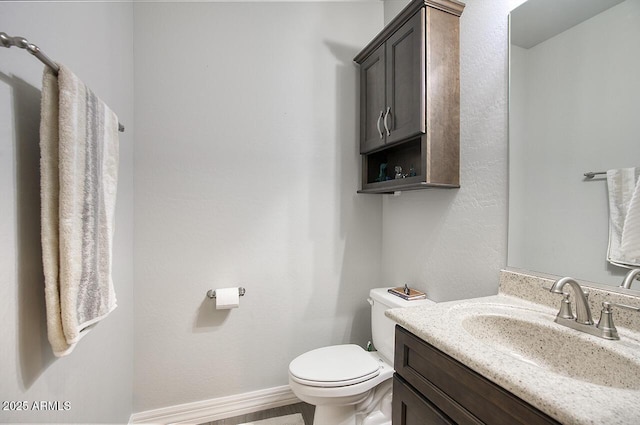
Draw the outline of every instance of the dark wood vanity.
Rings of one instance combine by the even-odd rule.
[[[362,193],[384,193],[433,187],[459,188],[460,85],[459,80],[459,19],[465,4],[452,0],[414,0],[375,37],[353,60],[360,65],[360,152],[362,156]],[[396,178],[395,167],[402,167],[401,177]]]
[[[515,425],[560,424],[552,418],[469,368],[401,327],[396,325],[393,394],[392,425],[461,424]]]

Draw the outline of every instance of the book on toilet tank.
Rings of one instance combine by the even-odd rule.
[[[406,300],[415,300],[426,299],[426,294],[423,292],[404,286],[406,287],[397,287],[388,289],[388,292],[392,294],[402,298]]]

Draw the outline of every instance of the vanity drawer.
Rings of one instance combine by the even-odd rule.
[[[396,326],[395,359],[395,371],[420,394],[457,424],[472,424],[511,425],[560,424],[558,422],[514,395],[475,372],[456,360],[415,336],[400,326]]]

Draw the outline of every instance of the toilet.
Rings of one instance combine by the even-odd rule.
[[[373,344],[378,351],[367,351],[358,345],[348,344],[323,347],[302,354],[294,359],[289,366],[289,385],[294,394],[301,400],[315,406],[314,425],[391,425],[391,405],[395,322],[384,315],[385,310],[393,308],[433,304],[429,299],[408,301],[389,293],[387,288],[378,288],[370,290],[371,317]]]

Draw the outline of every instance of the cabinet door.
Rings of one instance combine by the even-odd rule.
[[[385,108],[385,63],[384,59],[385,47],[386,46],[382,45],[367,58],[360,66],[360,81],[361,87],[360,94],[361,98],[360,105],[361,110],[360,129],[360,139],[361,137],[360,149],[361,153],[366,153],[384,145],[385,139],[383,125],[383,115]]]
[[[387,145],[425,132],[425,23],[425,10],[423,8],[393,34],[386,43],[386,101],[385,116],[383,122],[385,128]]]
[[[422,425],[426,424],[433,425],[455,425],[455,423],[448,418],[433,405],[417,393],[401,378],[394,376],[393,387],[392,425]]]

